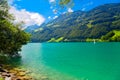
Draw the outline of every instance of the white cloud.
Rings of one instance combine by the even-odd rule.
[[[55,9],[53,9],[53,13],[56,14],[57,14],[58,11]]]
[[[18,10],[14,7],[12,5],[9,11],[10,13],[14,15],[15,19],[15,23],[24,22],[25,24],[25,26],[37,25],[41,25],[45,20],[45,19],[41,14],[33,12],[26,11],[25,9]]]
[[[91,7],[94,3],[91,1],[83,5],[83,8],[80,10],[85,11],[90,5]]]
[[[55,0],[49,0],[50,3],[55,2]]]
[[[58,16],[54,16],[53,19],[59,18],[58,17]]]
[[[66,14],[66,12],[61,13],[64,14]]]
[[[91,2],[87,2],[89,3],[83,5],[83,7],[85,7],[93,5],[94,4],[91,0]]]
[[[68,12],[72,12],[74,11],[70,8],[68,8]]]
[[[8,0],[8,2],[11,6],[12,5],[14,4],[15,6],[14,1],[18,1],[18,2],[22,0]]]
[[[83,11],[84,11],[87,9],[85,8],[80,9]]]
[[[13,4],[14,0],[8,0],[9,5],[10,4]]]
[[[51,16],[49,16],[48,19],[51,19]]]
[[[92,5],[94,3],[92,1],[88,3],[87,2],[86,6]]]

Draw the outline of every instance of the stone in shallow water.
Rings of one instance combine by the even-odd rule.
[[[20,72],[19,71],[18,76],[25,76],[27,74],[24,72]]]
[[[49,80],[49,78],[45,76],[43,76],[42,75],[41,80]]]
[[[11,80],[13,78],[9,77],[5,77],[5,80]]]
[[[16,75],[18,72],[19,71],[13,70],[9,70],[9,72],[14,73]]]
[[[3,71],[2,72],[0,71],[0,75],[1,77],[0,77],[1,79],[0,80],[35,80],[31,77],[30,76],[27,76],[27,72],[26,71],[19,68],[11,68],[11,69],[10,68],[9,69],[8,68],[6,69],[6,67],[5,68],[1,68],[1,70],[5,70]],[[7,70],[8,69],[8,70]],[[3,78],[3,79],[2,79]]]
[[[5,72],[4,72],[0,75],[4,76],[8,76],[9,75]]]
[[[14,80],[33,80],[35,79],[28,77],[30,76],[26,76],[22,77],[19,77]]]

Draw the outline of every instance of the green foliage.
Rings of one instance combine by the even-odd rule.
[[[104,40],[110,40],[111,37],[115,35],[116,34],[112,31],[108,33],[104,36],[103,35],[101,39]]]
[[[66,5],[72,0],[60,0],[59,3],[61,5]]]
[[[29,34],[26,33],[18,28],[19,26],[12,23],[13,22],[13,18],[12,20],[11,13],[10,15],[8,11],[9,7],[8,9],[9,6],[7,4],[7,1],[3,0],[0,1],[0,6],[2,6],[2,7],[0,10],[0,16],[1,14],[0,19],[0,54],[2,55],[9,56],[13,56],[18,55],[18,51],[20,51],[22,46],[23,45],[27,43],[28,40],[29,42]],[[2,10],[3,7],[5,9],[7,10]],[[5,5],[6,3],[6,6],[3,5]]]
[[[41,31],[43,30],[43,28],[39,28],[39,29],[34,30],[34,32]]]
[[[93,41],[98,42],[104,42],[100,39],[92,39],[88,38],[87,37],[86,42],[95,42]]]
[[[101,37],[102,40],[107,41],[113,41],[111,42],[116,41],[116,42],[120,41],[120,30],[115,30],[111,31],[105,35]]]
[[[0,80],[4,80],[1,76],[0,79]]]
[[[92,21],[88,21],[90,22],[87,24],[88,29],[89,28],[93,27],[92,26],[92,22],[95,22],[91,20]]]
[[[51,38],[48,42],[55,42],[55,38]]]
[[[115,35],[111,38],[111,42],[112,41],[120,42],[120,31],[114,30]]]
[[[4,53],[8,55],[13,55],[17,54],[18,51],[20,51],[22,45],[27,43],[27,42],[29,39],[28,35],[29,37],[29,35],[23,31],[17,28],[18,27],[6,20],[3,21],[0,21],[0,43],[1,41],[0,46],[0,52]]]
[[[53,38],[52,38],[47,42],[59,42],[63,41],[64,37],[61,37],[57,39]]]

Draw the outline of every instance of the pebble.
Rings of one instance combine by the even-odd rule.
[[[29,76],[27,76],[27,74],[25,70],[15,68],[10,70],[6,70],[0,66],[0,77],[4,79],[5,80],[35,80]]]
[[[43,76],[42,75],[41,80],[49,80],[49,78],[45,76]]]
[[[11,80],[13,78],[9,77],[5,77],[5,80]]]

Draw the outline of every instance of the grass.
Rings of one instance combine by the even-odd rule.
[[[61,42],[64,38],[65,37],[61,37],[56,39],[55,38],[51,38],[48,42]]]
[[[0,80],[4,80],[1,76],[0,79]]]
[[[112,31],[116,34],[113,36],[112,35],[112,40],[113,40],[117,37],[119,36],[120,38],[120,31],[118,30],[116,30]]]
[[[92,25],[93,20],[89,21],[89,23],[87,25],[88,28],[90,28],[94,25]]]

